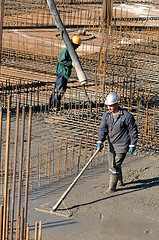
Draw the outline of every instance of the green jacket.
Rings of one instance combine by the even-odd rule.
[[[72,65],[72,61],[69,53],[67,48],[64,48],[61,52],[59,56],[58,62],[57,63],[57,67],[56,69],[57,73],[61,74],[61,75],[67,79],[69,79],[70,75],[71,75],[72,67],[73,67]]]

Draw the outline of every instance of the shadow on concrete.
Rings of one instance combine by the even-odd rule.
[[[127,187],[128,188],[123,188],[123,190],[135,189],[142,188],[148,188],[152,187],[157,186],[159,185],[159,177],[155,177],[155,178],[146,179],[140,180],[142,179],[134,181],[133,181],[126,183],[125,184],[125,185],[134,184],[139,184],[139,185]]]
[[[89,202],[72,206],[73,207],[68,208],[68,210],[74,209],[80,207],[86,206],[103,201],[104,201],[111,198],[128,194],[145,189],[157,186],[159,185],[159,177],[155,177],[157,178],[143,179],[145,180],[139,180],[132,182],[127,183],[124,185],[134,184],[138,184],[139,182],[139,185],[132,186],[120,189],[119,189],[114,193],[113,193],[110,195],[109,193],[107,197],[106,197]],[[117,192],[122,191],[121,190],[125,192],[119,193]]]
[[[55,227],[62,227],[68,225],[76,224],[78,222],[71,219],[67,219],[65,220],[54,221],[50,222],[42,223],[42,229],[47,229]],[[30,231],[35,231],[35,225],[30,225]]]

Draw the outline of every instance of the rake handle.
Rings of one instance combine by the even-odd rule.
[[[87,163],[80,172],[77,176],[72,183],[62,195],[55,205],[53,207],[53,211],[55,211],[61,203],[71,190],[78,180],[89,165],[95,157],[99,151],[99,149],[96,150],[96,151]]]

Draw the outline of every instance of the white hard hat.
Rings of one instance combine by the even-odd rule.
[[[109,106],[110,105],[112,105],[116,103],[121,99],[119,97],[116,93],[112,92],[110,93],[109,93],[106,99],[105,104]]]

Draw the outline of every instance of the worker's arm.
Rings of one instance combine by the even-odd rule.
[[[102,119],[99,131],[98,138],[98,142],[102,142],[103,143],[105,141],[106,137],[108,134],[107,118],[108,117],[106,113],[104,113],[102,117]]]
[[[103,114],[101,123],[98,136],[97,149],[99,149],[100,152],[104,146],[103,143],[105,140],[108,133],[107,122],[107,118],[106,114],[107,113]]]
[[[137,126],[135,122],[135,120],[132,114],[130,114],[127,120],[127,125],[129,133],[130,139],[129,152],[132,153],[134,152],[137,144],[138,135],[138,131]]]

